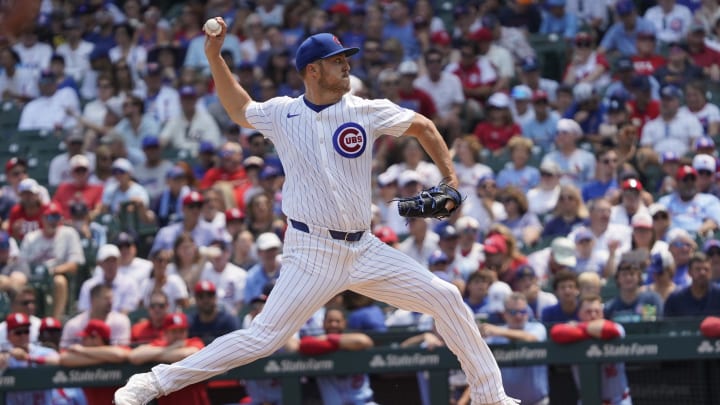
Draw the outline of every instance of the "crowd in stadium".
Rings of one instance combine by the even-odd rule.
[[[402,218],[393,198],[412,196],[443,179],[415,139],[384,137],[374,144],[373,233],[459,288],[487,337],[505,336],[497,325],[513,325],[513,315],[548,324],[577,321],[583,297],[603,296],[604,318],[620,323],[720,314],[720,167],[716,145],[720,137],[720,7],[716,1],[598,2],[590,0],[379,1],[293,0],[155,2],[144,0],[42,1],[38,22],[14,37],[3,38],[0,48],[2,115],[19,112],[14,123],[3,119],[3,135],[20,143],[35,136],[59,146],[42,176],[29,177],[34,163],[21,153],[7,157],[0,197],[0,285],[9,318],[0,325],[0,342],[11,348],[0,355],[3,365],[24,361],[72,366],[129,361],[137,364],[182,359],[215,337],[247,325],[258,312],[282,270],[283,236],[286,224],[282,211],[283,166],[264,135],[233,124],[216,96],[204,52],[203,21],[221,15],[229,27],[222,50],[226,63],[255,100],[304,94],[293,60],[298,43],[311,34],[327,31],[361,52],[350,59],[352,95],[386,99],[432,118],[450,147],[465,203],[446,221]],[[432,318],[382,306],[365,297],[345,293],[329,306],[343,306],[348,329],[368,333],[409,326],[432,331]],[[301,330],[299,337],[324,335],[324,309]],[[25,357],[11,349],[28,341],[61,350],[38,349]],[[562,50],[554,55],[538,51],[538,42]],[[207,401],[204,390],[193,388],[196,403]],[[423,334],[415,343],[442,344]],[[323,345],[313,340],[307,353]],[[321,204],[325,196],[307,196]]]

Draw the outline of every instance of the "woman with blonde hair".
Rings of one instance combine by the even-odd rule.
[[[451,153],[454,159],[454,167],[459,181],[459,185],[458,189],[462,195],[471,198],[475,198],[475,189],[478,182],[481,177],[488,174],[492,174],[492,168],[479,162],[479,158],[482,147],[475,135],[470,134],[456,139],[451,150]]]
[[[551,219],[546,223],[542,234],[542,238],[553,238],[559,236],[566,236],[571,232],[573,228],[582,223],[588,216],[588,211],[582,199],[580,190],[575,186],[571,184],[565,184],[560,186],[560,195]]]
[[[510,153],[510,160],[503,169],[499,172],[497,180],[500,187],[515,186],[525,193],[540,184],[540,171],[536,168],[528,165],[534,144],[532,140],[524,137],[512,137],[507,145]]]
[[[500,222],[507,226],[512,232],[517,241],[523,246],[532,246],[539,240],[542,230],[542,226],[536,214],[529,211],[527,198],[523,192],[518,188],[510,186],[503,189],[500,193],[499,200],[504,206],[507,217]]]

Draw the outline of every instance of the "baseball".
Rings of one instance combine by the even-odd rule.
[[[222,30],[222,28],[219,22],[214,18],[210,18],[205,22],[204,27],[204,31],[208,34],[212,36],[216,36],[220,34]]]

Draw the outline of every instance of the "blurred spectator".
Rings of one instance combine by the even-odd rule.
[[[567,237],[555,237],[552,241],[549,247],[540,250],[530,254],[528,258],[529,263],[534,270],[543,285],[547,285],[560,271],[574,271],[577,264],[576,251],[574,240]]]
[[[709,239],[704,243],[703,247],[703,251],[708,257],[710,261],[711,267],[711,282],[715,285],[720,287],[720,241],[716,239]]]
[[[662,240],[667,242],[667,233],[671,226],[670,218],[668,212],[667,208],[662,204],[658,203],[653,203],[648,207],[648,211],[652,217],[653,221],[653,228],[656,240]]]
[[[517,123],[514,122],[510,108],[510,98],[504,93],[493,93],[488,99],[486,106],[486,120],[478,123],[473,132],[480,142],[482,146],[497,155],[502,152],[512,137],[521,136],[522,130]]]
[[[500,88],[498,82],[501,81],[497,70],[486,56],[487,52],[492,40],[492,34],[489,29],[483,28],[471,34],[471,39],[463,40],[457,46],[461,58],[455,63],[449,63],[444,70],[454,74],[460,79],[465,97],[468,101],[467,108],[471,109],[475,115],[479,115],[482,106],[487,98],[495,91]]]
[[[158,220],[158,224],[161,228],[182,218],[183,200],[191,191],[188,185],[187,176],[182,167],[176,165],[167,170],[165,177],[165,185],[161,188],[159,196],[155,199],[155,203],[153,206],[153,210],[156,214]]]
[[[642,201],[641,194],[644,189],[642,183],[636,179],[632,178],[621,182],[620,189],[620,199],[619,204],[613,206],[611,210],[610,223],[624,225],[634,225],[633,219],[635,214],[647,214],[647,208]],[[651,217],[650,224],[642,224],[651,226]]]
[[[5,320],[8,332],[8,347],[5,347],[0,355],[0,369],[10,369],[36,367],[40,365],[56,365],[60,363],[60,359],[56,351],[30,342],[30,319],[24,313],[10,313]],[[49,389],[41,391],[17,391],[4,394],[5,402],[10,405],[33,404],[38,403],[51,404],[52,391]]]
[[[687,112],[695,116],[700,122],[703,127],[703,133],[705,137],[713,138],[720,135],[720,108],[715,104],[708,102],[707,95],[706,83],[702,81],[690,81],[685,86],[685,105],[680,108],[682,112]]]
[[[7,232],[0,230],[0,291],[10,292],[14,289],[22,288],[27,282],[30,271],[27,263],[19,260],[19,248],[17,242]]]
[[[511,110],[513,115],[513,119],[523,128],[530,122],[534,120],[535,116],[534,110],[531,106],[531,102],[533,95],[533,91],[526,85],[521,84],[513,87],[510,94],[512,101]]]
[[[557,200],[558,202],[552,214],[552,217],[545,225],[542,232],[542,238],[546,238],[567,235],[579,224],[585,221],[588,216],[588,212],[580,197],[578,189],[572,185],[564,185],[560,187],[560,194]]]
[[[324,335],[316,336],[306,336],[300,339],[299,352],[305,355],[319,355],[334,352],[338,350],[350,350],[354,351],[367,349],[374,345],[370,337],[362,333],[345,333],[346,321],[342,310],[335,308],[328,308],[323,323]],[[367,374],[362,375],[318,377],[316,380],[324,403],[332,403],[357,402],[372,403],[373,394]]]
[[[50,162],[48,173],[48,184],[53,187],[57,187],[62,182],[68,182],[74,179],[71,172],[71,168],[70,160],[76,156],[83,156],[87,158],[86,168],[91,169],[95,166],[95,155],[90,152],[84,152],[84,136],[79,128],[69,132],[65,135],[64,142],[66,146],[67,152],[55,156]]]
[[[539,169],[540,173],[540,181],[538,186],[528,191],[527,195],[529,206],[529,211],[539,215],[543,215],[547,214],[556,207],[561,190],[559,183],[560,168],[555,162],[547,161],[543,161],[540,165]]]
[[[147,317],[132,325],[131,334],[131,343],[136,344],[142,344],[149,343],[157,339],[161,339],[164,329],[164,324],[165,318],[168,313],[169,302],[168,297],[162,290],[151,292],[148,302],[144,304],[147,311]]]
[[[720,52],[717,51],[705,45],[705,30],[701,23],[693,22],[686,37],[687,45],[687,51],[691,60],[694,64],[702,69],[704,77],[714,82],[720,81]]]
[[[90,292],[96,285],[103,284],[111,287],[113,292],[113,310],[122,313],[128,313],[135,310],[142,297],[140,294],[142,290],[137,287],[136,280],[125,274],[120,274],[118,270],[121,253],[117,246],[110,244],[106,244],[99,248],[96,261],[98,267],[102,269],[102,274],[98,276],[97,275],[85,281],[81,287],[77,305],[79,311],[86,311],[90,309],[91,301]]]
[[[564,344],[587,340],[592,338],[604,340],[609,340],[625,336],[625,331],[622,325],[603,319],[603,303],[599,296],[584,296],[579,304],[578,315],[579,324],[573,322],[560,325],[553,326],[550,332],[551,339],[557,343]],[[631,401],[624,363],[610,363],[602,365],[601,378],[601,397],[604,403],[623,405],[631,405]],[[579,388],[581,384],[578,367],[572,365],[572,371],[576,386]]]
[[[668,245],[665,241],[657,239],[653,225],[653,219],[649,212],[637,212],[632,218],[631,224],[633,229],[632,238],[632,250],[640,249],[645,251],[649,254],[656,253],[660,251],[668,249]]]
[[[143,307],[148,308],[151,303],[152,297],[155,292],[161,291],[166,294],[168,303],[168,312],[173,313],[183,311],[189,307],[188,287],[180,276],[175,273],[168,274],[167,265],[172,262],[172,250],[168,249],[166,250],[159,250],[151,252],[149,257],[153,264],[149,278],[144,279],[139,286],[139,294],[140,302]]]
[[[516,291],[523,295],[529,307],[529,315],[531,315],[531,319],[539,320],[544,309],[558,303],[557,297],[549,292],[541,290],[538,278],[533,268],[529,265],[523,265],[517,271],[512,286],[514,291]]]
[[[43,346],[50,348],[56,351],[59,351],[59,345],[62,333],[63,325],[59,320],[51,317],[46,317],[41,320],[39,328],[38,343]]]
[[[642,134],[641,146],[649,147],[659,154],[666,152],[674,152],[681,156],[689,152],[693,142],[703,135],[703,129],[699,120],[694,116],[686,111],[680,109],[680,100],[682,96],[682,91],[674,85],[667,85],[662,88],[661,97],[660,116],[650,121],[643,127]]]
[[[591,142],[598,143],[598,135],[600,135],[600,126],[605,118],[605,113],[601,98],[601,92],[590,83],[586,82],[581,82],[573,85],[572,92],[572,97],[573,101],[564,112],[564,117],[574,119],[580,126],[584,134],[583,139]]]
[[[443,70],[444,63],[442,54],[437,49],[431,48],[424,53],[424,61],[427,68],[427,73],[415,79],[414,85],[431,96],[437,109],[437,116],[434,121],[440,131],[444,136],[448,144],[452,144],[452,140],[456,139],[460,135],[461,127],[460,119],[462,106],[465,102],[465,97],[461,80],[454,74]]]
[[[661,195],[670,194],[677,188],[676,175],[681,165],[678,155],[674,152],[666,152],[660,155],[660,161],[663,178],[659,181],[658,189],[659,187],[658,193]],[[668,212],[666,208],[664,212]]]
[[[106,145],[100,145],[95,149],[96,164],[94,174],[100,184],[106,184],[111,181],[115,181],[112,175],[112,165],[113,159],[111,149]]]
[[[136,164],[143,162],[145,157],[142,151],[142,142],[145,137],[150,136],[157,136],[161,129],[160,122],[150,113],[146,109],[144,101],[139,97],[135,95],[128,95],[125,99],[122,105],[122,109],[121,120],[113,127],[113,132],[119,136],[124,141],[128,151],[128,158]]]
[[[247,184],[247,177],[243,165],[243,152],[242,148],[239,144],[232,142],[227,142],[222,146],[218,152],[220,159],[220,164],[216,167],[209,168],[203,177],[199,187],[202,189],[208,188],[220,181],[228,181],[235,187],[241,187]]]
[[[82,339],[81,343],[66,347],[60,357],[60,365],[67,367],[83,367],[99,365],[126,363],[130,349],[125,345],[112,344],[111,329],[105,322],[99,319],[91,319],[78,335]],[[114,392],[118,387],[84,387],[83,390],[89,404],[111,402]]]
[[[652,23],[637,15],[636,7],[634,1],[630,0],[620,0],[613,5],[617,16],[617,21],[613,23],[604,35],[598,49],[599,53],[607,53],[616,51],[625,56],[631,56],[637,52],[635,44],[635,38],[638,32],[655,32],[654,27]]]
[[[497,191],[497,185],[494,176],[491,174],[481,176],[476,186],[476,192],[475,196],[465,203],[462,209],[462,214],[475,218],[480,224],[480,230],[482,234],[486,234],[490,228],[492,223],[503,220],[507,217],[504,206],[498,201],[496,201]]]
[[[244,285],[243,300],[246,305],[254,298],[261,295],[265,286],[269,284],[274,284],[280,275],[281,265],[280,253],[282,248],[282,243],[279,237],[273,233],[268,232],[259,235],[255,244],[259,261],[256,265],[248,269]]]
[[[47,70],[43,70],[38,80],[39,96],[31,101],[23,108],[18,126],[18,130],[49,130],[49,131],[61,129],[70,130],[74,128],[76,124],[75,118],[66,111],[71,110],[77,112],[80,110],[80,102],[76,92],[69,88],[58,89],[57,78],[55,74]]]
[[[608,263],[598,253],[594,251],[595,242],[595,238],[591,231],[584,227],[577,229],[574,235],[576,263],[574,269],[576,273],[581,275],[587,272],[593,273],[599,276],[604,276],[607,272]],[[609,263],[610,267],[615,263]]]
[[[715,196],[698,192],[697,185],[698,174],[696,169],[687,165],[679,167],[676,176],[677,190],[671,194],[662,197],[657,201],[666,207],[670,215],[673,227],[681,228],[693,235],[703,235],[718,230],[720,223],[720,200]]]
[[[239,328],[238,318],[226,311],[224,306],[218,305],[217,298],[217,293],[215,285],[209,281],[200,281],[193,287],[195,302],[195,312],[191,315],[189,333],[190,337],[197,337],[207,342]]]
[[[193,86],[184,86],[180,88],[180,111],[178,115],[174,117],[170,117],[160,133],[159,137],[163,145],[175,148],[189,151],[193,157],[198,154],[200,141],[207,141],[219,146],[221,142],[221,134],[218,125],[211,115],[207,111],[200,109],[196,109],[197,98],[198,94]]]
[[[497,275],[493,270],[482,269],[474,272],[469,275],[464,293],[463,294],[465,304],[467,305],[474,314],[480,313],[488,303],[488,294],[489,288],[493,283],[497,281]]]
[[[596,241],[594,251],[599,255],[602,260],[612,263],[616,253],[617,256],[630,249],[632,239],[631,226],[609,222],[612,210],[610,202],[605,198],[598,198],[590,202],[588,207],[589,213],[589,221],[587,226],[595,237]],[[572,232],[568,237],[575,238]]]
[[[482,244],[478,242],[479,234],[479,222],[473,218],[468,216],[463,216],[458,218],[455,224],[455,228],[459,236],[456,250],[455,261],[456,268],[465,280],[474,272],[479,268],[480,263],[485,261]]]
[[[62,181],[59,185],[53,197],[53,202],[57,204],[62,208],[64,218],[70,218],[70,207],[75,203],[81,202],[90,210],[94,210],[101,202],[103,191],[103,185],[91,181],[92,174],[91,172],[92,164],[86,155],[80,154],[75,154],[69,161],[69,169],[70,179]]]
[[[585,32],[579,32],[571,38],[574,42],[574,45],[571,58],[565,70],[563,77],[563,83],[569,85],[575,85],[579,83],[587,83],[592,85],[594,89],[599,90],[610,83],[610,77],[608,73],[610,66],[603,53],[596,50],[595,40],[592,34]]]
[[[440,250],[437,250],[432,253],[428,259],[427,265],[430,272],[442,280],[455,285],[461,293],[465,288],[465,283],[458,271],[455,271],[451,261],[447,254]]]
[[[207,246],[216,235],[215,229],[209,225],[200,221],[201,210],[205,202],[204,197],[196,191],[192,191],[182,199],[183,211],[182,221],[167,225],[159,230],[154,240],[151,250],[165,249],[171,248],[179,236],[185,232],[191,233],[194,241],[198,246]]]
[[[503,5],[498,12],[498,19],[503,27],[511,27],[526,28],[529,33],[538,33],[542,20],[540,8],[530,0],[519,0]]]
[[[150,203],[148,194],[144,187],[139,184],[133,179],[134,167],[132,163],[124,158],[117,158],[112,165],[112,173],[116,182],[108,184],[103,190],[102,201],[95,211],[93,216],[109,213],[116,215],[120,212],[126,204],[130,204],[134,205],[138,216],[146,222],[150,222],[154,215],[150,209]]]
[[[665,58],[661,55],[657,53],[656,35],[653,29],[648,31],[641,31],[636,34],[636,46],[637,52],[630,56],[633,63],[633,69],[636,74],[646,76],[653,76],[656,70],[660,67],[666,64]]]
[[[110,329],[110,343],[114,345],[128,345],[130,342],[131,327],[129,318],[125,314],[118,312],[112,310],[113,304],[113,291],[111,287],[103,284],[98,284],[90,290],[90,309],[80,313],[71,318],[66,322],[60,344],[61,348],[67,348],[75,344],[79,343],[79,333],[89,325],[91,321],[101,321],[107,324]]]
[[[550,105],[554,105],[556,101],[556,93],[559,85],[557,81],[547,78],[541,77],[541,71],[539,61],[533,57],[528,57],[530,58],[523,59],[520,65],[520,73],[519,78],[521,83],[528,86],[533,92],[534,99],[539,94],[538,91],[543,91]],[[563,109],[557,108],[563,114]],[[552,128],[554,134],[554,125]]]
[[[673,42],[668,45],[669,50],[666,65],[662,66],[655,71],[654,76],[662,87],[669,85],[673,85],[681,88],[685,86],[689,81],[702,79],[703,72],[700,67],[695,66],[688,52],[688,47],[686,43],[678,42]]]
[[[383,27],[382,38],[386,40],[391,38],[399,40],[404,51],[404,55],[403,59],[410,60],[417,59],[420,55],[420,46],[415,35],[414,25],[410,14],[409,5],[401,1],[396,0],[387,4],[386,8],[388,19]]]
[[[600,295],[603,283],[603,281],[597,273],[586,271],[578,275],[579,296],[596,295]]]
[[[38,96],[37,81],[35,77],[35,73],[32,68],[22,65],[18,53],[10,47],[3,47],[0,51],[0,65],[4,69],[0,74],[0,95],[4,101],[10,101],[15,103],[18,107],[23,106],[29,101]]]
[[[480,152],[482,147],[475,136],[471,135],[466,135],[457,139],[452,146],[451,152],[454,152],[456,159],[454,163],[455,170],[460,183],[458,190],[465,196],[472,198],[475,193],[475,189],[479,179],[484,176],[492,173],[492,169],[478,161]]]
[[[217,293],[221,303],[229,314],[237,315],[242,308],[244,301],[244,297],[247,275],[247,271],[229,262],[231,251],[231,241],[228,236],[227,238],[220,237],[216,238],[210,243],[210,247],[219,249],[220,253],[209,258],[208,262],[204,265],[200,277],[200,281],[211,281],[217,288]]]
[[[132,364],[159,363],[171,363],[179,361],[203,348],[205,344],[198,338],[188,338],[188,321],[184,313],[166,314],[164,325],[163,338],[154,341],[137,347],[130,352],[128,359]],[[181,404],[191,404],[210,405],[204,382],[194,384],[163,397],[158,400],[158,405]]]
[[[426,156],[424,151],[417,140],[413,137],[402,140],[402,161],[392,165],[388,168],[386,172],[396,177],[399,183],[405,183],[401,178],[406,171],[412,171],[416,173],[422,186],[427,187],[434,185],[442,181],[442,175],[435,164],[426,160]],[[401,188],[404,184],[399,184]]]
[[[52,279],[53,289],[53,305],[52,316],[59,319],[65,311],[68,297],[68,275],[75,274],[79,267],[86,262],[78,233],[70,227],[62,225],[62,212],[57,204],[52,203],[43,209],[42,220],[42,227],[27,234],[23,240],[20,249],[20,259],[29,265],[34,272],[37,266],[45,266],[48,276]]]
[[[240,233],[245,231],[245,213],[239,208],[230,208],[220,215],[224,215],[225,229],[228,232],[234,241]]]
[[[9,213],[7,227],[10,235],[18,241],[22,241],[27,234],[41,227],[41,217],[43,213],[45,203],[42,199],[42,188],[35,179],[26,178],[19,183],[17,187],[17,192],[19,197],[18,202],[13,205]]]
[[[153,135],[149,135],[142,139],[141,144],[144,157],[143,162],[137,166],[137,170],[134,173],[137,183],[143,187],[147,192],[149,198],[153,205],[160,196],[165,185],[165,180],[168,173],[174,164],[168,160],[163,158],[159,138]]]
[[[399,250],[417,261],[418,263],[425,264],[428,260],[433,251],[437,249],[439,240],[439,236],[430,229],[429,221],[423,218],[408,218],[408,236],[398,247]]]
[[[720,289],[710,282],[711,278],[711,268],[709,258],[703,252],[698,252],[693,254],[689,262],[689,268],[688,273],[692,281],[689,285],[682,288],[678,291],[672,293],[666,300],[664,312],[665,317],[685,317],[715,314],[720,310]]]
[[[108,54],[111,62],[116,63],[119,61],[123,61],[129,65],[134,77],[138,77],[146,72],[147,56],[147,52],[145,48],[137,45],[137,37],[135,34],[135,28],[131,24],[127,23],[117,24],[113,27],[114,39],[116,44],[113,48],[109,49]]]
[[[385,324],[385,315],[382,309],[376,304],[374,300],[364,295],[348,290],[343,293],[343,302],[347,312],[347,327],[352,330],[360,332],[386,332],[387,328]]]
[[[18,43],[14,44],[12,48],[20,56],[20,60],[23,65],[35,70],[40,71],[49,67],[50,61],[53,51],[51,46],[46,43],[38,41],[38,35],[41,29],[39,26],[34,28],[29,28],[20,35]]]
[[[533,152],[533,141],[522,136],[517,136],[510,139],[507,145],[510,155],[510,160],[498,174],[497,181],[499,187],[504,188],[510,186],[520,189],[523,193],[527,193],[530,189],[536,187],[540,181],[540,173],[538,169],[528,164]]]
[[[618,164],[618,159],[617,152],[611,148],[606,148],[596,152],[596,157],[597,165],[595,171],[595,180],[588,183],[582,188],[582,198],[585,203],[593,199],[606,196],[618,188],[617,174]]]
[[[542,11],[542,21],[540,26],[539,33],[546,35],[554,34],[567,40],[574,39],[578,29],[578,16],[573,12],[569,11],[565,0],[550,0],[545,3],[547,9]]]
[[[591,0],[568,0],[565,5],[566,12],[575,14],[577,16],[579,25],[585,25],[594,30],[599,32],[604,31],[607,27],[609,18],[607,5],[603,5]]]
[[[618,294],[606,302],[604,308],[604,317],[617,322],[624,322],[654,321],[662,319],[663,309],[663,299],[655,291],[641,291],[644,269],[642,263],[625,254],[621,258],[615,276],[615,281],[618,287]]]
[[[659,0],[656,5],[649,8],[645,13],[644,18],[653,25],[657,33],[657,37],[661,44],[666,44],[682,40],[686,35],[690,29],[692,22],[692,12],[684,5],[676,3],[676,0]]]
[[[584,134],[579,124],[574,120],[564,118],[558,121],[555,142],[557,149],[545,155],[543,162],[547,161],[556,163],[559,167],[562,174],[561,182],[570,182],[579,187],[583,187],[588,182],[594,174],[596,165],[595,157],[589,152],[577,147],[577,143]]]
[[[29,318],[30,326],[30,342],[34,343],[38,343],[39,330],[42,320],[36,316],[36,304],[37,300],[36,291],[33,287],[26,285],[18,288],[14,288],[7,291],[9,302],[9,313],[21,314]],[[0,322],[0,346],[5,346],[8,342],[8,325],[6,321]]]
[[[716,158],[711,155],[698,152],[693,158],[692,165],[698,174],[696,182],[698,192],[711,195],[718,197],[720,190],[716,182],[716,172],[717,162]],[[705,144],[709,141],[712,142],[711,139],[705,138],[699,138],[696,146]],[[711,148],[714,152],[714,141]]]
[[[460,235],[455,226],[449,223],[440,223],[435,229],[437,234],[439,235],[438,248],[446,257],[448,266],[444,270],[453,277],[452,279],[463,276],[461,275],[458,265],[457,250]],[[461,292],[464,288],[464,282],[463,285],[457,284],[461,287]]]
[[[94,48],[93,43],[87,41],[82,38],[82,28],[78,20],[72,19],[68,19],[64,21],[64,34],[65,42],[57,46],[56,50],[56,54],[63,57],[65,64],[65,74],[70,76],[79,83],[81,83],[90,69],[90,55]]]
[[[542,229],[542,225],[536,215],[528,210],[528,203],[527,198],[524,193],[519,189],[511,186],[503,189],[500,194],[498,199],[504,206],[507,217],[500,222],[512,230],[513,235],[521,246],[532,246],[539,240]]]
[[[674,228],[668,234],[669,251],[672,255],[675,266],[675,271],[673,280],[678,287],[684,287],[690,284],[691,279],[688,273],[690,260],[697,251],[698,247],[694,238],[692,238],[688,232],[682,229]]]
[[[420,113],[433,120],[435,119],[437,112],[435,104],[431,95],[415,86],[414,81],[418,76],[419,69],[417,63],[413,61],[404,61],[398,66],[397,71],[399,73],[397,90],[401,105],[405,105],[408,108]]]
[[[189,41],[183,64],[184,67],[190,67],[200,71],[201,69],[204,74],[209,74],[209,64],[204,52],[205,36],[203,35],[198,35]],[[233,61],[237,64],[244,62],[253,62],[243,57],[242,54],[239,38],[235,35],[227,35],[223,43],[222,48],[223,51],[229,51],[232,56]],[[225,22],[229,22],[227,18]]]
[[[490,231],[484,242],[485,252],[485,262],[482,263],[480,269],[485,268],[497,272],[498,279],[508,284],[513,282],[516,270],[523,265],[528,263],[527,258],[520,252],[518,244],[508,228],[497,223]]]
[[[650,264],[647,269],[647,278],[649,282],[646,290],[656,292],[661,297],[663,302],[678,288],[673,280],[675,272],[675,263],[672,254],[668,251],[661,251],[651,255]]]

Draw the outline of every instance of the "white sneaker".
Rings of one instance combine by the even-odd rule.
[[[132,375],[125,386],[117,390],[114,395],[114,405],[144,405],[161,395],[161,394],[154,377],[151,372]]]

